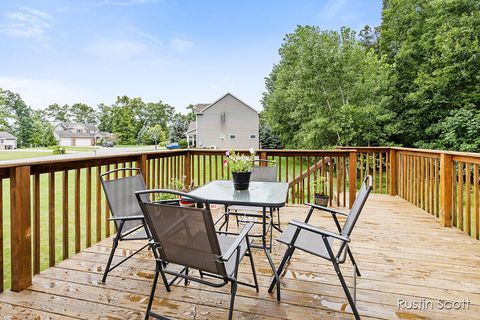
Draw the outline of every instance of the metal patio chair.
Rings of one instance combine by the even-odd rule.
[[[252,161],[259,164],[253,166],[250,181],[267,182],[277,182],[277,166],[275,161],[259,159]],[[237,226],[239,226],[239,217],[246,218],[248,217],[253,218],[261,218],[262,214],[257,213],[263,211],[263,207],[256,207],[235,205],[231,206],[225,207],[224,221],[220,227],[220,230],[224,226],[226,227],[226,231],[228,231],[228,227],[229,217],[233,215],[236,219]],[[270,217],[272,222],[270,228],[270,235],[272,235],[271,228],[275,228],[281,232],[280,223],[280,215],[279,208],[275,209],[269,208],[270,212]],[[277,214],[277,223],[274,223],[273,218],[274,210]],[[260,165],[265,164],[265,166]]]
[[[286,244],[288,247],[277,270],[278,274],[281,275],[287,263],[290,259],[296,249],[301,250],[330,261],[333,265],[354,315],[356,319],[360,319],[356,306],[356,275],[360,276],[357,266],[349,247],[350,236],[369,195],[372,188],[372,176],[368,175],[363,181],[355,201],[341,228],[336,216],[339,212],[326,208],[314,205],[311,206],[304,223],[296,220],[290,221],[288,227],[277,240],[282,243]],[[308,224],[312,214],[315,209],[323,210],[332,214],[339,230],[338,233],[327,231]],[[353,294],[353,298],[340,270],[340,265],[346,261],[347,253],[352,263],[354,273]],[[270,294],[276,285],[279,286],[274,278],[269,288]]]
[[[116,234],[114,238],[111,252],[103,275],[102,282],[106,281],[108,273],[133,256],[148,246],[148,241],[139,249],[112,267],[111,266],[115,251],[120,241],[135,240],[149,240],[151,237],[148,229],[145,224],[144,217],[135,196],[135,191],[146,189],[143,176],[139,168],[121,168],[106,172],[100,175],[101,182],[111,214],[110,220],[114,222],[116,229]],[[105,179],[111,175],[121,173],[125,174],[126,172],[130,172],[131,176],[126,176],[114,179]]]
[[[246,224],[237,236],[217,234],[213,221],[209,201],[183,193],[171,190],[145,190],[136,192],[137,198],[152,236],[151,247],[157,254],[155,275],[147,307],[145,319],[150,316],[161,319],[165,319],[151,310],[159,274],[161,276],[168,292],[171,288],[166,279],[167,274],[190,281],[196,282],[214,287],[220,287],[231,283],[231,295],[229,313],[229,319],[232,319],[234,302],[238,284],[244,285],[255,288],[258,293],[258,285],[248,233],[254,224]],[[175,205],[149,202],[144,200],[143,196],[162,193],[173,194],[197,203],[197,207],[183,207]],[[238,281],[237,277],[239,264],[245,255],[249,256],[254,281],[254,285]],[[185,272],[181,273],[165,269],[163,262],[186,266]],[[196,277],[189,275],[189,269],[199,270],[200,276]],[[207,276],[218,280],[205,280]]]

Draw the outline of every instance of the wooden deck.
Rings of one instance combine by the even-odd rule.
[[[352,235],[353,242],[351,247],[363,276],[357,280],[357,306],[363,318],[398,319],[480,319],[480,242],[452,228],[442,228],[434,217],[400,198],[381,195],[372,195]],[[106,284],[99,283],[112,241],[108,239],[33,277],[33,286],[19,293],[8,291],[0,294],[0,318],[30,318],[141,319],[144,313],[153,275],[154,264],[148,251],[140,254],[110,274]],[[272,276],[262,251],[256,250],[255,261],[261,287],[258,295],[253,289],[240,286],[235,306],[234,318],[239,319],[349,319],[353,318],[333,268],[320,259],[299,252],[295,255],[282,281],[282,302],[278,304],[273,295],[268,294],[267,288]],[[182,283],[175,286],[170,293],[166,293],[162,285],[158,286],[154,309],[172,318],[193,319],[223,319],[227,317],[229,287],[217,289],[192,283],[186,288]],[[467,299],[470,303],[468,310],[437,310],[437,299],[460,301]],[[290,206],[281,210],[283,223],[294,218],[302,220],[307,209],[302,206]],[[397,308],[398,298],[410,302],[416,301],[429,309],[428,301],[432,301],[433,310],[401,310]],[[335,228],[329,215],[323,213],[313,216],[314,224],[328,228]],[[122,249],[117,251],[119,258],[130,253],[140,243],[122,243]],[[277,265],[284,250],[283,245],[274,242],[274,258]],[[348,263],[343,267],[348,283],[352,283],[352,269]],[[240,274],[241,279],[251,280],[247,265],[243,265]]]

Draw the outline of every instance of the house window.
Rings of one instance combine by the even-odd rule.
[[[0,144],[4,144],[4,139],[0,139]]]
[[[256,139],[256,134],[250,134],[250,139]]]
[[[230,134],[229,137],[231,139],[236,139],[236,135],[234,134]]]
[[[225,141],[225,136],[220,136],[220,141]]]

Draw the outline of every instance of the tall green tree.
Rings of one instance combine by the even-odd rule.
[[[10,130],[17,138],[17,145],[20,147],[27,147],[32,144],[33,124],[32,109],[28,106],[25,103],[22,99],[19,94],[6,90],[0,90],[0,100],[3,105],[1,109],[8,113],[7,124]]]
[[[435,143],[439,138],[436,130],[446,118],[452,116],[452,111],[462,108],[480,109],[480,1],[474,0],[384,0],[380,41],[380,53],[386,56],[386,61],[392,68],[389,78],[389,101],[385,104],[394,114],[399,129],[392,138],[398,143],[409,146],[415,146]]]
[[[62,106],[56,103],[49,105],[45,110],[44,109],[46,117],[53,123],[64,122],[72,122],[72,117],[71,110],[70,106],[66,104]]]
[[[97,125],[98,123],[98,115],[95,109],[83,103],[75,103],[69,107],[72,121],[75,122],[85,124],[90,124]]]
[[[352,30],[343,27],[340,32],[332,31],[324,31],[312,26],[300,26],[292,33],[287,35],[279,51],[280,59],[266,79],[266,90],[262,100],[266,120],[274,132],[278,134],[287,147],[302,148],[319,148],[335,145],[378,143],[384,139],[379,135],[372,135],[368,129],[356,132],[352,129],[361,127],[361,123],[366,121],[365,116],[360,118],[344,114],[348,110],[356,110],[357,115],[367,115],[369,110],[374,110],[377,114],[374,120],[388,122],[390,117],[388,112],[379,105],[385,82],[387,70],[372,49],[365,49]],[[374,126],[382,126],[379,122]]]

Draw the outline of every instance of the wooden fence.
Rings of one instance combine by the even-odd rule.
[[[191,150],[184,150],[140,152],[109,156],[90,156],[46,161],[38,160],[27,160],[10,164],[0,164],[0,292],[9,286],[15,291],[21,291],[31,284],[32,275],[59,262],[109,236],[114,232],[104,195],[100,185],[99,174],[117,168],[139,167],[143,172],[148,188],[170,188],[172,180],[185,180],[186,184],[202,185],[216,179],[231,179],[230,169],[224,166],[225,152],[221,150]],[[288,203],[313,202],[315,180],[324,177],[331,205],[350,207],[355,199],[355,192],[365,175],[373,175],[373,192],[399,196],[437,217],[443,226],[456,228],[479,240],[479,174],[480,154],[388,147],[351,147],[332,150],[258,150],[260,159],[274,160],[277,164],[279,181],[289,182]]]
[[[157,151],[106,156],[90,156],[53,160],[27,160],[20,162],[0,164],[0,292],[9,287],[15,291],[21,291],[31,284],[32,275],[69,257],[113,234],[115,225],[108,221],[109,215],[108,208],[101,186],[99,177],[101,173],[118,168],[139,167],[143,172],[148,188],[169,188],[172,184],[172,180],[185,180],[186,185],[192,183],[199,186],[216,179],[231,179],[231,174],[228,167],[222,166],[226,151],[214,150],[179,150],[167,151]],[[307,150],[260,150],[258,154],[261,159],[269,159],[277,161],[278,175],[281,181],[290,182],[288,202],[301,204],[305,201],[313,201],[313,183],[320,175],[326,178],[332,205],[349,206],[354,201],[356,184],[356,155],[354,150],[311,151]]]

